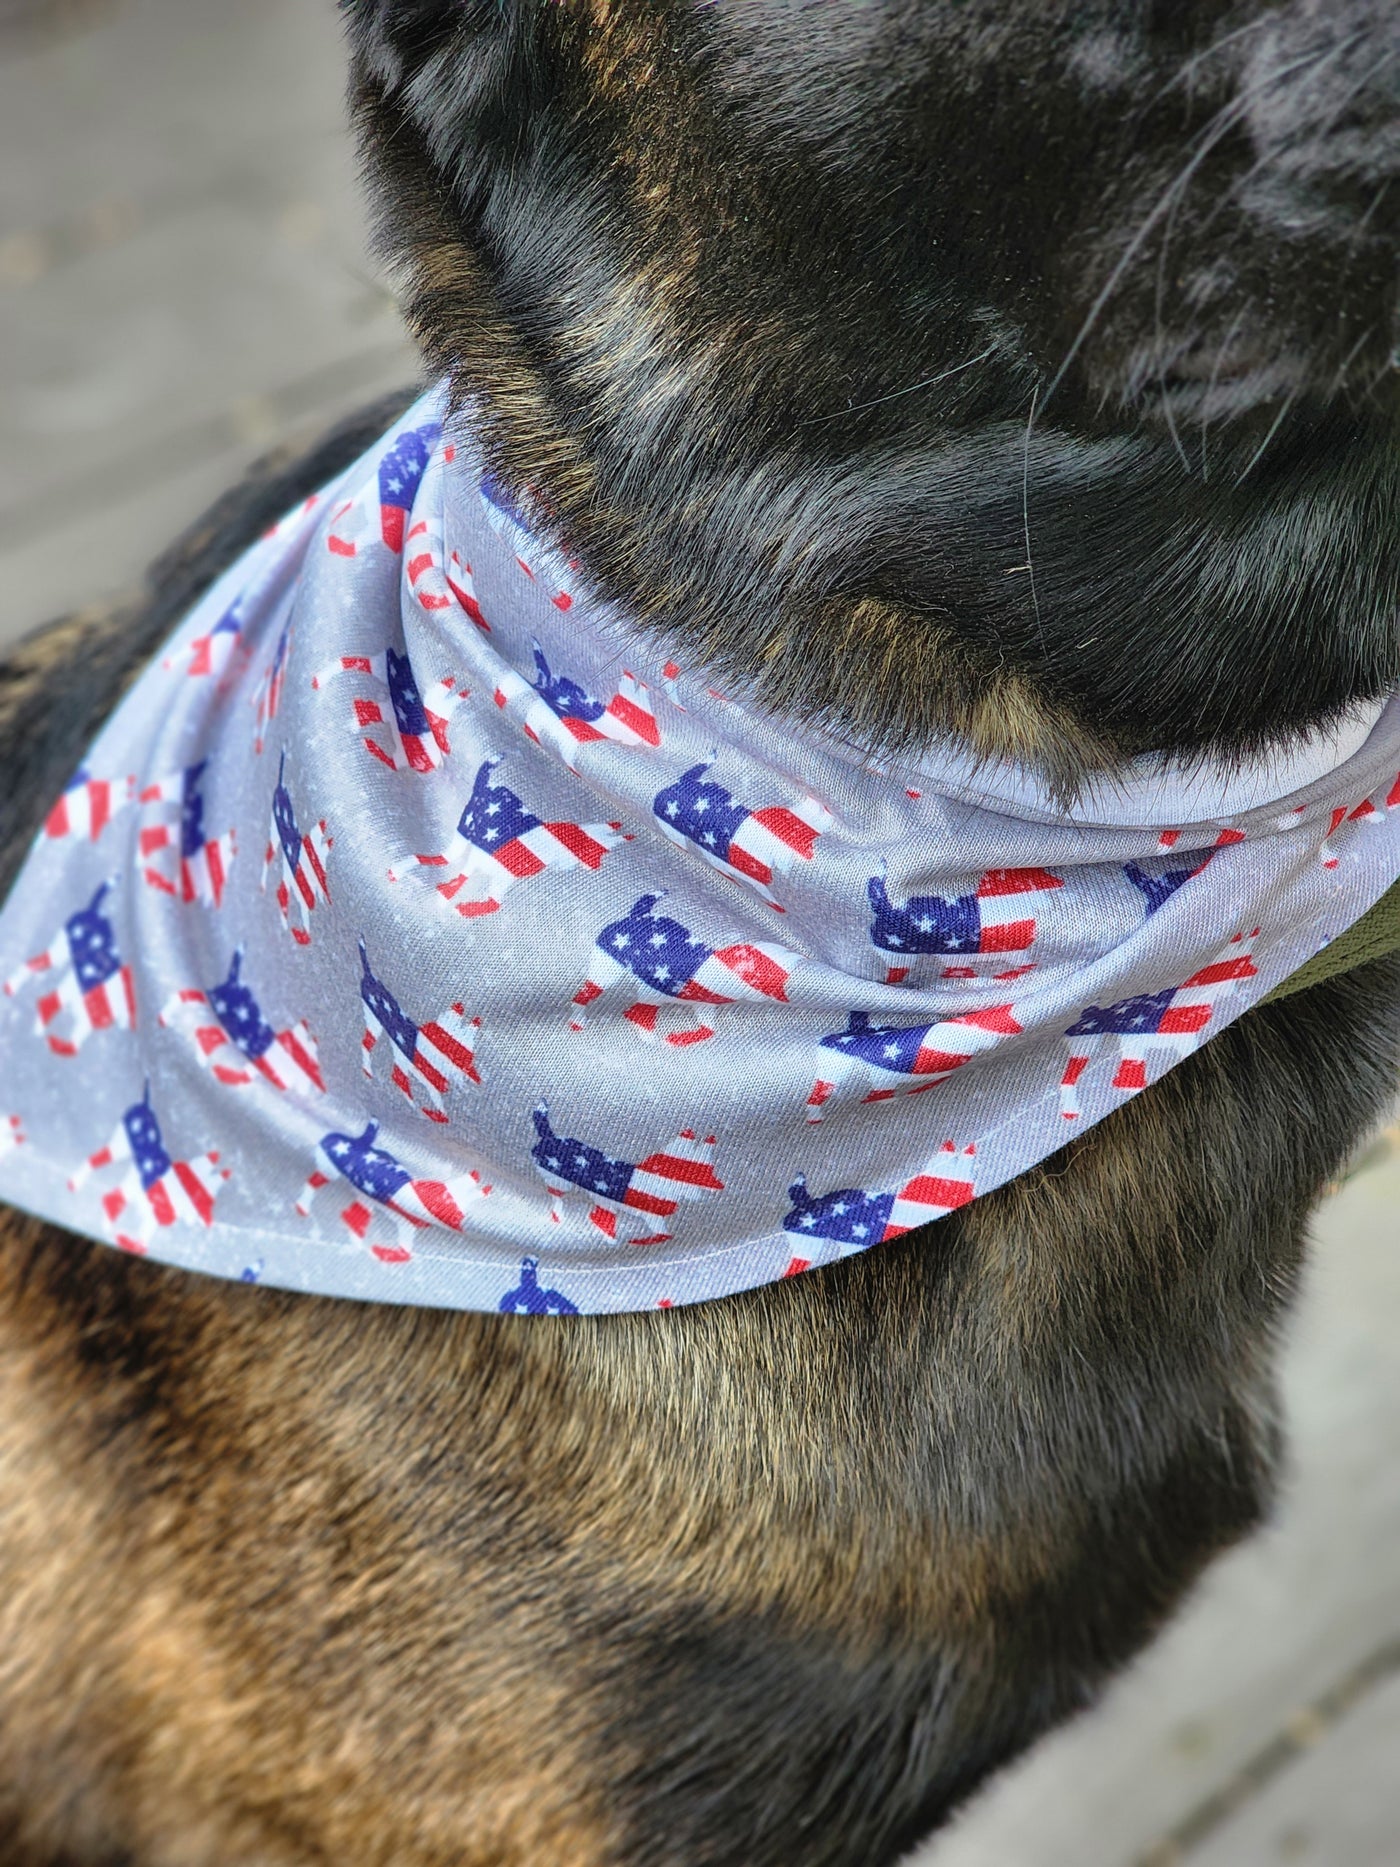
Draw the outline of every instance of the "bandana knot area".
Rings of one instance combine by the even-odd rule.
[[[124,698],[51,813],[0,917],[0,1027],[8,1066],[0,1102],[0,1198],[85,1235],[198,1272],[345,1297],[558,1317],[693,1303],[790,1276],[927,1226],[1023,1172],[1161,1077],[1344,931],[1400,875],[1400,706],[1389,701],[1277,759],[1242,768],[1136,766],[1059,809],[1027,772],[980,766],[955,746],[877,763],[832,734],[773,717],[630,625],[488,468],[468,422],[443,430],[444,393],[434,390],[356,465],[274,528],[211,589]]]

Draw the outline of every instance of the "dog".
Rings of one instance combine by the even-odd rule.
[[[865,1867],[896,1861],[995,1768],[1081,1706],[1148,1640],[1213,1556],[1261,1521],[1281,1454],[1273,1366],[1313,1203],[1392,1096],[1400,1047],[1400,963],[1385,957],[1253,1011],[1046,1162],[930,1226],[818,1271],[686,1310],[551,1319],[367,1308],[165,1271],[10,1212],[0,1259],[1,1852],[14,1865],[259,1862]],[[606,594],[717,677],[754,682],[769,706],[888,754],[945,734],[1038,771],[1061,798],[1137,755],[1206,753],[1243,762],[1396,687],[1400,554],[1393,533],[1400,24],[1380,0],[1256,0],[1173,9],[806,0],[348,0],[353,116],[426,366],[478,412],[503,483],[536,489]],[[143,603],[74,619],[22,644],[0,673],[8,784],[5,883],[110,706],[204,589],[270,521],[359,455],[408,396],[257,472],[155,567]],[[554,1308],[527,1266],[517,1308]]]

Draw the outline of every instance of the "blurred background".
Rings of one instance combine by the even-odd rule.
[[[342,119],[343,72],[335,0],[0,0],[0,645],[48,619],[121,593],[151,558],[261,451],[304,435],[417,374],[415,359],[368,255],[354,162]],[[1284,1385],[1294,1456],[1277,1522],[1211,1571],[1184,1615],[1097,1708],[993,1784],[942,1841],[919,1856],[920,1867],[1252,1867],[1396,1867],[1400,1847],[1400,1149],[1386,1136],[1321,1211],[1308,1283],[1287,1343]]]

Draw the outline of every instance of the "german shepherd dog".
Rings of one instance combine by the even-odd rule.
[[[0,1856],[13,1867],[703,1867],[878,1867],[925,1836],[990,1771],[1081,1705],[1151,1635],[1211,1557],[1260,1520],[1280,1449],[1272,1368],[1313,1202],[1392,1094],[1400,1042],[1400,965],[1383,959],[1253,1012],[1041,1167],[927,1229],[810,1275],[684,1311],[547,1321],[377,1308],[228,1285],[141,1263],[10,1214],[0,1265]],[[770,705],[892,748],[945,732],[1041,769],[1067,798],[1086,774],[1149,751],[1253,756],[1400,682],[1396,315],[1400,230],[1400,10],[1373,0],[347,0],[354,117],[426,363],[481,406],[499,469],[542,492],[604,592],[709,667],[757,680]],[[7,876],[110,704],[183,610],[268,520],[355,457],[407,399],[256,475],[157,567],[144,605],[71,621],[25,643],[2,672]]]

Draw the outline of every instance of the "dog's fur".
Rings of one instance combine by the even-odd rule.
[[[553,1322],[370,1309],[188,1278],[7,1216],[0,1255],[0,1855],[15,1867],[368,1867],[879,1867],[915,1841],[989,1770],[1076,1707],[1147,1638],[1212,1555],[1259,1519],[1279,1453],[1270,1369],[1311,1203],[1391,1095],[1400,1045],[1400,965],[1386,960],[1251,1014],[1045,1165],[933,1227],[823,1271],[689,1311]],[[788,707],[887,746],[953,726],[981,748],[1037,760],[1059,786],[1139,750],[1250,750],[1393,685],[1400,671],[1393,338],[1400,28],[1380,0],[1147,7],[1116,0],[733,0],[350,0],[355,110],[425,352],[479,408],[502,465],[585,544],[591,574],[645,620]],[[357,453],[393,412],[378,408],[304,459],[271,464],[156,570],[149,603],[37,637],[0,674],[8,785],[1,882],[106,710],[188,602],[264,523]]]

